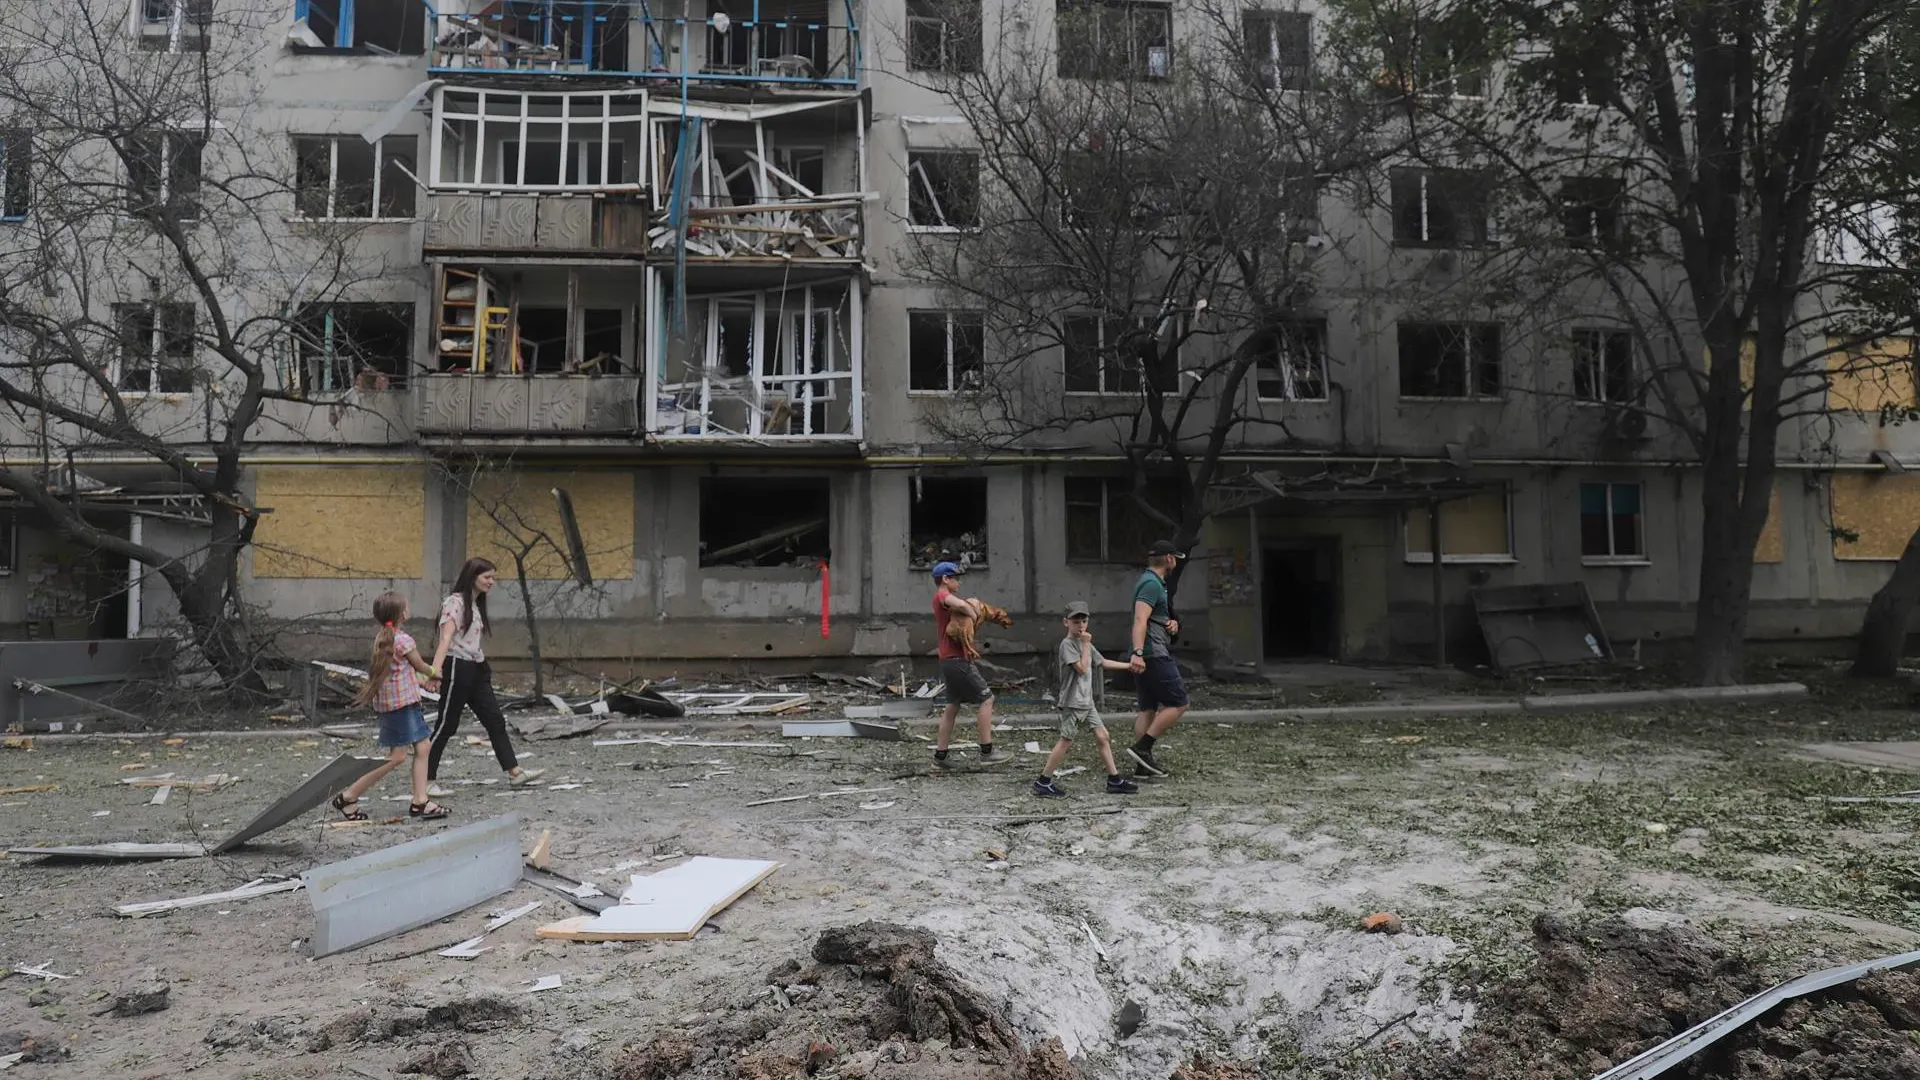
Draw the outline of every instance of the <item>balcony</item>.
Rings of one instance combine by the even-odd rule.
[[[646,205],[638,200],[571,194],[458,193],[429,195],[424,247],[429,255],[519,254],[524,255],[593,257],[638,257],[647,250],[649,217]]]
[[[638,375],[499,375],[435,374],[416,378],[417,430],[424,435],[454,435],[488,437],[631,436],[637,434],[641,383]]]
[[[743,0],[708,4],[706,16],[656,17],[626,0],[444,0],[441,10],[432,15],[431,67],[436,74],[473,73],[543,76],[607,76],[653,80],[657,85],[775,86],[791,90],[856,88],[860,77],[860,35],[851,0]]]

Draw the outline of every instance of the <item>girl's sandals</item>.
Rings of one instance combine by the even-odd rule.
[[[431,801],[420,804],[409,804],[409,816],[418,819],[437,819],[449,816],[451,812],[448,808]]]
[[[349,821],[364,821],[369,820],[369,815],[363,810],[358,808],[359,799],[347,799],[343,793],[334,795],[331,805],[343,815],[343,819]]]

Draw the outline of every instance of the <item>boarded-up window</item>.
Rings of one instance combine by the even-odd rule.
[[[1843,339],[1829,339],[1827,347],[1833,350],[1829,355],[1828,405],[1830,409],[1877,413],[1885,409],[1911,408],[1920,403],[1916,388],[1912,337],[1895,337],[1844,348]]]
[[[1832,551],[1837,560],[1896,560],[1916,528],[1920,526],[1920,475],[1880,475],[1844,473],[1835,475],[1831,483],[1831,513],[1835,534]]]
[[[526,556],[529,579],[546,581],[563,580],[572,576],[565,556],[567,545],[553,489],[567,490],[574,509],[587,559],[597,580],[624,580],[632,577],[635,521],[632,473],[628,472],[559,472],[503,470],[474,478],[467,504],[467,555],[487,558],[499,567],[503,580],[514,576],[514,551],[530,548]]]
[[[1784,563],[1783,508],[1780,490],[1776,485],[1770,496],[1768,516],[1756,546],[1754,560],[1757,564],[1777,564]]]
[[[1440,504],[1442,562],[1502,562],[1512,560],[1508,492],[1503,488]],[[1407,562],[1430,563],[1429,516],[1426,507],[1416,507],[1408,511],[1405,518],[1405,547]]]
[[[256,504],[272,511],[262,516],[253,546],[253,578],[370,579],[413,580],[422,576],[425,527],[424,473],[418,468],[367,467],[281,467],[259,469],[256,479]]]

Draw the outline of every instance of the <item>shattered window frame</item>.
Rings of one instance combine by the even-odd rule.
[[[413,364],[416,306],[411,300],[339,301],[302,304],[294,314],[291,327],[292,362],[288,369],[288,389],[307,395],[338,394],[351,390],[404,390]],[[385,318],[403,328],[397,355],[374,355],[364,342],[365,327]],[[387,385],[364,385],[360,376],[370,373],[383,377]]]
[[[1306,91],[1313,88],[1312,13],[1265,8],[1248,8],[1242,11],[1243,42],[1247,54],[1248,72],[1262,88],[1282,91]]]
[[[835,491],[831,477],[809,475],[781,477],[723,475],[700,477],[697,534],[698,566],[703,569],[802,569],[830,559],[835,521]],[[718,546],[721,553],[731,548],[743,548],[751,554],[746,560],[715,562],[709,552],[708,529],[715,526],[714,511],[723,506],[739,515],[731,520],[753,519],[761,532]],[[805,514],[787,512],[798,507],[803,496],[810,502],[817,493],[821,515],[817,522],[800,520]],[[764,554],[752,554],[754,543],[767,542]],[[788,517],[787,524],[768,528],[766,523]],[[789,552],[783,560],[770,560],[784,549]]]
[[[913,232],[963,232],[977,229],[981,226],[980,203],[981,154],[965,149],[913,149],[908,151],[908,231]]]
[[[294,218],[305,221],[411,221],[417,217],[419,200],[418,186],[407,174],[408,168],[416,176],[419,170],[419,137],[415,135],[390,135],[371,145],[357,135],[329,135],[299,134],[292,136],[294,147]],[[358,152],[364,146],[371,155],[371,188],[364,199],[341,184],[342,147]],[[341,204],[348,195],[368,208],[368,214],[341,213]],[[326,176],[321,177],[311,171],[318,162],[311,154],[322,147],[325,152]]]
[[[909,569],[926,570],[939,561],[954,561],[969,569],[988,568],[991,551],[989,536],[990,484],[986,477],[961,476],[953,477],[921,477],[917,475],[911,479],[907,535]],[[978,505],[978,524],[961,530],[959,537],[935,535],[923,540],[929,533],[949,531],[935,529],[932,524],[921,525],[921,507],[927,505],[929,496],[925,490],[929,485],[951,489],[943,495],[951,503],[961,498]],[[946,546],[941,541],[953,539],[964,541],[967,535],[978,532],[976,548]]]
[[[1168,0],[1058,0],[1056,7],[1056,66],[1061,79],[1165,81],[1172,77],[1173,55],[1172,3]]]
[[[380,13],[396,20],[400,29],[400,38],[389,45],[373,41],[364,33],[368,25],[386,26],[362,17],[380,4],[383,0],[295,0],[295,19],[322,41],[321,50],[381,56],[425,56],[430,35],[427,24],[434,6],[413,0],[384,0],[396,10]]]
[[[113,381],[121,397],[141,397],[151,394],[192,394],[198,349],[195,306],[189,303],[153,301],[112,304],[111,311],[118,343]]]
[[[131,25],[139,51],[159,53],[191,53],[207,51],[212,23],[214,0],[131,0]]]
[[[1266,402],[1312,402],[1329,400],[1326,348],[1326,321],[1317,319],[1287,320],[1275,326],[1272,336],[1272,347],[1263,349],[1254,371],[1256,400]]]
[[[1399,395],[1402,400],[1464,401],[1498,401],[1504,398],[1501,327],[1499,323],[1406,321],[1396,327]]]
[[[1068,476],[1063,478],[1063,505],[1065,509],[1063,532],[1066,563],[1138,564],[1143,561],[1152,542],[1166,531],[1133,499],[1131,479],[1110,476]],[[1162,478],[1148,482],[1148,499],[1166,506],[1176,501],[1170,484]],[[1089,544],[1088,530],[1092,530],[1094,543]]]
[[[908,311],[909,394],[952,394],[979,390],[984,374],[984,313],[977,310],[942,310],[916,309]],[[944,385],[929,385],[920,377],[928,368],[925,357],[918,355],[920,345],[935,333],[940,335],[942,350],[940,369]]]
[[[166,211],[182,222],[198,221],[203,209],[200,198],[205,172],[205,153],[210,141],[207,131],[139,131],[128,138],[126,181],[129,212],[138,215]]]
[[[1623,405],[1637,403],[1639,395],[1635,386],[1637,363],[1632,333],[1626,330],[1590,328],[1572,330],[1573,394],[1576,401],[1585,404]]]
[[[906,50],[908,71],[941,74],[972,74],[981,71],[983,31],[981,0],[906,0]]]

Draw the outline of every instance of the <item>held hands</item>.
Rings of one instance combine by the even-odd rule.
[[[1137,674],[1143,672],[1146,666],[1144,657],[1137,655],[1133,655],[1129,661],[1127,666],[1130,671]]]

